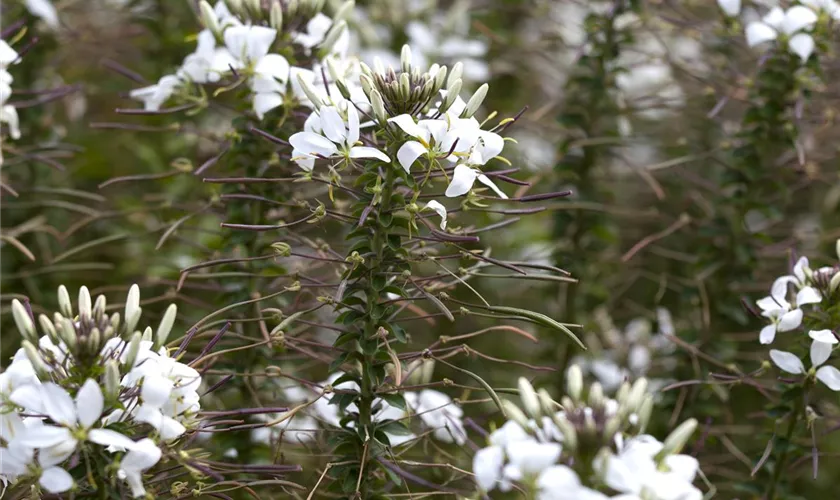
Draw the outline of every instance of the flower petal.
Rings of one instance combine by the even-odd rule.
[[[727,16],[732,17],[736,16],[740,13],[741,5],[741,0],[718,0],[718,4],[721,9]]]
[[[769,353],[771,360],[782,370],[794,374],[800,374],[805,372],[804,366],[799,357],[789,352],[782,351],[771,349]]]
[[[254,94],[253,100],[253,108],[255,113],[259,119],[262,119],[266,113],[284,104],[283,96],[275,92],[261,92]]]
[[[28,411],[35,414],[45,414],[43,403],[42,394],[39,386],[33,385],[27,385],[15,389],[9,397],[9,400]]]
[[[763,22],[751,22],[746,29],[746,38],[748,46],[753,47],[762,43],[777,39],[778,33],[771,27]]]
[[[54,422],[68,426],[73,426],[77,423],[76,409],[73,400],[67,391],[61,387],[53,383],[46,383],[41,386],[44,408],[46,413]]]
[[[335,144],[324,136],[311,132],[299,132],[294,134],[290,137],[289,141],[294,148],[306,154],[328,157],[332,156],[337,152],[337,148]]]
[[[98,421],[102,414],[104,406],[104,399],[100,386],[92,379],[87,379],[79,391],[76,397],[76,410],[78,414],[78,422],[85,428],[90,428]]]
[[[775,338],[776,332],[776,324],[771,324],[766,326],[761,329],[759,339],[761,344],[767,345],[772,343]]]
[[[481,490],[487,492],[493,490],[500,478],[504,461],[504,456],[502,448],[498,446],[489,446],[478,451],[473,458],[473,471],[475,475],[476,482]]]
[[[815,367],[822,365],[830,357],[832,349],[832,344],[819,341],[820,340],[814,340],[811,345],[810,352],[810,358],[812,366]]]
[[[19,439],[21,443],[29,447],[36,448],[44,448],[53,446],[64,441],[68,441],[72,439],[71,433],[67,428],[48,425],[34,426],[25,430]]]
[[[837,344],[838,340],[831,330],[827,329],[822,330],[811,330],[809,333],[809,337],[814,340],[830,344],[830,345]]]
[[[783,314],[779,321],[778,326],[778,332],[784,332],[792,330],[800,326],[803,318],[803,313],[801,309],[795,309],[784,314]]]
[[[799,33],[790,38],[788,43],[790,50],[797,55],[798,55],[803,62],[808,60],[813,52],[815,47],[815,42],[811,35],[804,33]]]
[[[107,429],[91,429],[88,434],[88,440],[94,443],[107,447],[112,446],[123,449],[121,451],[133,449],[135,446],[135,442],[126,436],[118,432]]]
[[[426,152],[426,147],[416,141],[408,141],[401,146],[397,153],[397,158],[404,171],[409,172],[411,166],[420,156]]]
[[[832,366],[823,366],[816,371],[816,378],[822,382],[833,391],[840,391],[840,370]]]
[[[357,109],[353,103],[348,102],[347,109],[348,122],[347,123],[348,128],[347,145],[352,147],[354,145],[358,142],[360,133],[360,118]]]
[[[441,217],[441,221],[440,226],[441,230],[445,230],[447,222],[447,210],[442,204],[435,200],[431,200],[425,205],[424,209],[431,209],[435,211]]]
[[[147,375],[144,379],[141,388],[141,395],[144,405],[149,405],[153,407],[159,408],[168,402],[172,393],[174,387],[174,383],[171,379],[158,375]]]
[[[790,35],[804,29],[807,29],[811,27],[817,22],[818,18],[817,14],[809,8],[799,5],[789,8],[785,13],[785,17],[781,24],[781,30],[785,33]]]
[[[74,481],[71,475],[65,470],[59,467],[50,467],[43,471],[39,480],[39,484],[48,492],[54,494],[65,492],[72,488]]]
[[[404,114],[388,119],[388,121],[395,124],[409,136],[419,139],[428,140],[428,131],[423,127],[419,126],[411,115]]]
[[[797,294],[796,299],[796,303],[797,307],[801,307],[802,305],[818,303],[821,302],[822,298],[819,292],[814,288],[810,286],[804,286]]]
[[[491,188],[500,198],[504,199],[508,199],[508,196],[503,192],[486,176],[486,175],[482,174],[477,177],[478,181],[487,186]]]
[[[350,149],[349,154],[350,158],[373,158],[378,159],[386,163],[390,163],[391,159],[387,155],[378,149],[371,147],[357,146]]]
[[[346,126],[337,109],[333,106],[323,106],[320,110],[321,123],[323,131],[327,138],[331,141],[338,144],[344,144],[348,135]]]
[[[473,185],[476,179],[480,174],[475,170],[465,165],[457,165],[454,170],[452,179],[445,192],[445,197],[456,197],[461,196],[469,192]]]

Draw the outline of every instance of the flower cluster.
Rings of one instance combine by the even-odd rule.
[[[745,32],[747,44],[752,47],[773,41],[780,41],[793,53],[800,57],[803,63],[807,61],[813,53],[816,47],[816,43],[812,33],[822,14],[831,19],[840,21],[840,4],[834,0],[802,0],[799,5],[794,5],[785,10],[778,6],[774,7],[760,19],[748,23]],[[726,15],[734,17],[740,13],[741,5],[740,0],[718,0],[718,4]]]
[[[820,317],[820,311],[829,310],[836,301],[837,290],[840,286],[840,271],[837,266],[824,266],[812,271],[807,257],[801,257],[793,267],[793,274],[779,277],[773,283],[770,295],[757,301],[762,316],[771,322],[761,330],[759,338],[762,344],[772,344],[778,340],[777,334],[803,329],[808,331],[810,370],[806,369],[801,357],[791,352],[775,349],[770,350],[769,355],[774,364],[782,370],[792,374],[805,374],[822,382],[833,391],[840,391],[840,369],[825,364],[829,359],[834,347],[838,342],[835,325],[817,319],[808,320],[809,316]],[[838,259],[840,257],[840,241],[837,242]],[[805,338],[798,335],[792,338],[797,341]]]
[[[302,89],[300,82],[306,82],[317,88],[325,64],[317,61],[312,68],[291,66],[286,57],[271,50],[278,43],[290,43],[309,53],[316,49],[321,57],[332,62],[331,68],[341,68],[342,74],[353,71],[354,64],[344,62],[348,45],[346,22],[339,17],[349,9],[343,8],[333,20],[319,12],[324,2],[297,2],[285,4],[275,3],[270,10],[244,8],[240,2],[232,13],[225,0],[219,0],[212,8],[205,0],[200,4],[202,20],[206,29],[198,33],[196,50],[184,59],[180,68],[173,74],[163,76],[156,84],[131,91],[131,97],[142,101],[146,110],[155,111],[176,92],[193,84],[215,83],[234,78],[229,89],[245,82],[250,90],[252,107],[258,119],[285,102],[287,90],[291,90],[294,97],[304,104],[309,104],[309,99]],[[304,31],[292,31],[287,38],[283,30],[284,22],[298,24],[308,17]],[[321,91],[322,95],[328,95],[331,89],[326,81]]]
[[[647,381],[642,377],[633,384],[625,383],[614,399],[606,398],[599,383],[593,383],[584,399],[582,373],[575,364],[568,371],[568,395],[563,397],[560,404],[552,400],[545,390],[535,391],[527,380],[519,379],[519,391],[524,411],[510,401],[504,401],[504,407],[510,420],[489,435],[489,445],[476,453],[473,462],[473,471],[479,488],[486,493],[495,489],[506,491],[519,487],[531,492],[531,497],[543,499],[605,499],[617,492],[616,499],[700,499],[704,495],[692,484],[698,472],[698,462],[693,457],[679,453],[697,426],[696,420],[687,420],[662,442],[644,432],[652,413],[653,397],[647,391]]]
[[[8,71],[9,66],[20,62],[19,54],[4,40],[0,40],[0,123],[5,124],[8,128],[9,136],[13,139],[20,139],[19,121],[17,111],[15,107],[7,103],[12,94],[11,85],[14,79]]]
[[[142,332],[136,329],[141,314],[139,289],[135,284],[129,292],[123,317],[118,313],[106,315],[106,298],[100,295],[93,303],[87,287],[79,289],[78,313],[74,313],[68,292],[62,285],[58,292],[60,310],[51,318],[44,314],[39,315],[37,322],[43,335],[39,336],[34,319],[27,306],[14,299],[12,306],[14,320],[24,339],[10,366],[0,376],[0,420],[4,445],[0,450],[0,479],[15,484],[34,482],[47,493],[61,493],[72,489],[77,481],[91,480],[81,469],[98,465],[111,468],[129,487],[134,498],[144,496],[143,473],[160,461],[168,447],[194,425],[200,408],[198,391],[202,379],[196,370],[171,358],[164,344],[172,329],[177,307],[170,305],[156,331],[147,326]]]
[[[286,387],[282,390],[285,402],[299,406],[284,413],[260,415],[256,419],[269,423],[266,427],[257,428],[252,433],[252,439],[256,442],[270,444],[278,439],[291,443],[306,443],[314,440],[316,434],[322,426],[336,428],[341,427],[348,414],[357,413],[358,409],[354,402],[342,408],[339,395],[347,391],[359,391],[358,384],[347,379],[343,373],[336,373],[313,387],[322,387],[323,391],[296,385]],[[436,390],[426,389],[419,392],[402,392],[405,405],[392,398],[376,398],[373,405],[375,409],[374,420],[384,428],[383,432],[391,446],[395,447],[417,439],[419,435],[411,432],[407,423],[413,414],[419,418],[418,429],[421,433],[428,433],[441,442],[463,445],[466,441],[466,432],[462,421],[463,411],[448,395]],[[354,426],[352,420],[347,425]]]

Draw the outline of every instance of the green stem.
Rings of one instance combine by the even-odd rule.
[[[803,395],[797,402],[797,406],[794,414],[790,421],[784,437],[785,442],[785,446],[776,462],[772,479],[768,487],[765,497],[766,500],[775,500],[776,490],[785,466],[789,456],[790,442],[796,427],[804,412],[804,392]]]

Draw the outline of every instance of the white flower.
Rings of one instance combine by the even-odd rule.
[[[502,470],[504,463],[504,452],[501,446],[489,446],[478,451],[473,458],[473,471],[475,475],[476,482],[482,491],[488,492],[494,489],[502,476]]]
[[[740,13],[741,7],[741,0],[718,0],[718,4],[722,11],[728,16],[732,17],[736,16]]]
[[[426,155],[430,159],[441,157],[446,157],[451,161],[457,161],[458,157],[456,153],[467,154],[474,145],[478,137],[477,133],[463,126],[466,120],[425,119],[416,123],[411,115],[403,114],[387,120],[396,125],[409,136],[417,140],[408,140],[398,149],[397,157],[404,170],[409,173],[411,165],[422,155]]]
[[[407,403],[421,419],[424,424],[433,430],[433,436],[440,441],[462,445],[466,442],[466,432],[462,422],[463,410],[454,404],[451,398],[445,394],[434,390],[425,389],[418,394],[408,392],[404,395]]]
[[[435,200],[431,200],[425,205],[424,210],[428,209],[433,210],[439,215],[441,219],[440,226],[441,230],[445,230],[447,223],[447,213],[446,209],[442,204]]]
[[[130,91],[129,96],[134,99],[144,102],[144,109],[148,111],[158,111],[163,103],[171,97],[175,90],[183,84],[183,81],[174,75],[165,75],[159,80],[157,84]]]
[[[55,7],[47,0],[25,0],[25,6],[32,14],[42,19],[50,28],[55,29],[59,28],[59,21]]]
[[[512,420],[504,422],[503,426],[491,433],[489,440],[491,444],[505,448],[513,443],[533,439],[518,423]]]
[[[127,482],[132,491],[132,495],[136,498],[144,496],[146,492],[142,482],[142,473],[156,464],[160,459],[162,455],[160,448],[150,439],[146,438],[137,442],[135,447],[125,455],[120,463],[120,468],[118,471],[118,476]]]
[[[71,475],[66,471],[59,467],[50,467],[43,470],[39,479],[39,484],[48,492],[54,494],[65,492],[72,488],[74,481]]]
[[[832,366],[822,366],[830,356],[832,348],[838,341],[830,330],[822,330],[818,331],[812,331],[808,334],[813,340],[810,352],[810,358],[812,370],[816,369],[814,376],[833,391],[840,391],[840,370]],[[800,358],[793,353],[777,350],[770,350],[769,354],[773,363],[782,370],[792,374],[805,374],[806,370]]]
[[[293,41],[305,48],[307,54],[311,53],[311,50],[322,43],[333,24],[333,20],[322,13],[318,13],[308,21],[306,28],[306,32],[298,32],[293,34]],[[349,49],[350,41],[348,30],[345,29],[331,48],[331,54],[335,54],[343,57]]]
[[[809,34],[801,32],[811,28],[818,20],[817,14],[812,10],[804,6],[798,5],[792,7],[785,11],[778,7],[774,8],[759,21],[751,22],[746,28],[746,36],[748,45],[752,47],[768,41],[776,40],[780,33],[789,36],[788,45],[791,51],[800,56],[803,62],[809,58],[815,46],[813,38]]]
[[[11,64],[16,64],[20,63],[19,55],[9,44],[0,38],[0,69],[4,69]]]
[[[304,131],[293,134],[289,140],[295,151],[292,156],[300,156],[313,159],[319,156],[328,158],[341,156],[348,161],[353,158],[373,158],[387,163],[391,161],[387,155],[375,148],[355,145],[359,142],[360,130],[359,115],[353,104],[343,100],[340,105],[347,117],[346,123],[342,116],[338,106],[322,106],[319,112],[321,134],[314,131]]]
[[[542,471],[537,480],[537,486],[539,490],[538,500],[606,500],[608,497],[602,493],[593,490],[582,485],[578,476],[572,469],[564,465],[555,465]]]
[[[701,492],[691,484],[697,472],[697,460],[687,455],[669,455],[663,460],[664,468],[657,465],[655,458],[664,446],[652,436],[637,436],[627,441],[617,455],[609,456],[606,460],[604,475],[604,482],[612,489],[630,495],[622,498],[643,498],[651,500],[700,500],[703,496]]]
[[[556,463],[559,458],[562,448],[560,444],[556,443],[542,443],[532,440],[515,441],[507,446],[506,451],[510,461],[510,464],[514,466],[525,475],[530,476],[539,474]]]
[[[770,319],[772,323],[761,329],[760,336],[760,342],[763,344],[771,344],[775,338],[776,333],[790,331],[800,326],[802,321],[803,313],[801,309],[791,309],[791,304],[786,300],[787,288],[787,281],[782,277],[775,282],[771,290],[771,295],[761,299],[755,303],[762,309],[762,316]]]
[[[825,12],[835,20],[840,19],[840,4],[834,0],[800,0],[801,4],[814,10],[817,11]]]
[[[476,180],[489,187],[501,198],[506,199],[508,198],[488,177],[476,169],[466,165],[457,165],[454,170],[451,182],[445,192],[445,196],[450,197],[456,197],[461,196],[469,192],[472,188]]]

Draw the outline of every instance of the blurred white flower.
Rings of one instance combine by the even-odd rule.
[[[32,14],[43,20],[46,25],[53,29],[59,28],[59,19],[55,8],[49,0],[25,0],[25,6]]]
[[[732,17],[736,16],[740,13],[741,7],[741,0],[718,0],[718,4],[722,11],[728,16]]]
[[[782,34],[789,36],[788,43],[790,50],[799,56],[803,62],[809,58],[815,47],[815,43],[811,35],[803,32],[812,28],[818,19],[817,13],[807,7],[800,5],[796,5],[785,11],[778,7],[773,8],[761,20],[749,23],[746,28],[746,36],[748,45],[752,47],[766,42],[775,40]]]

